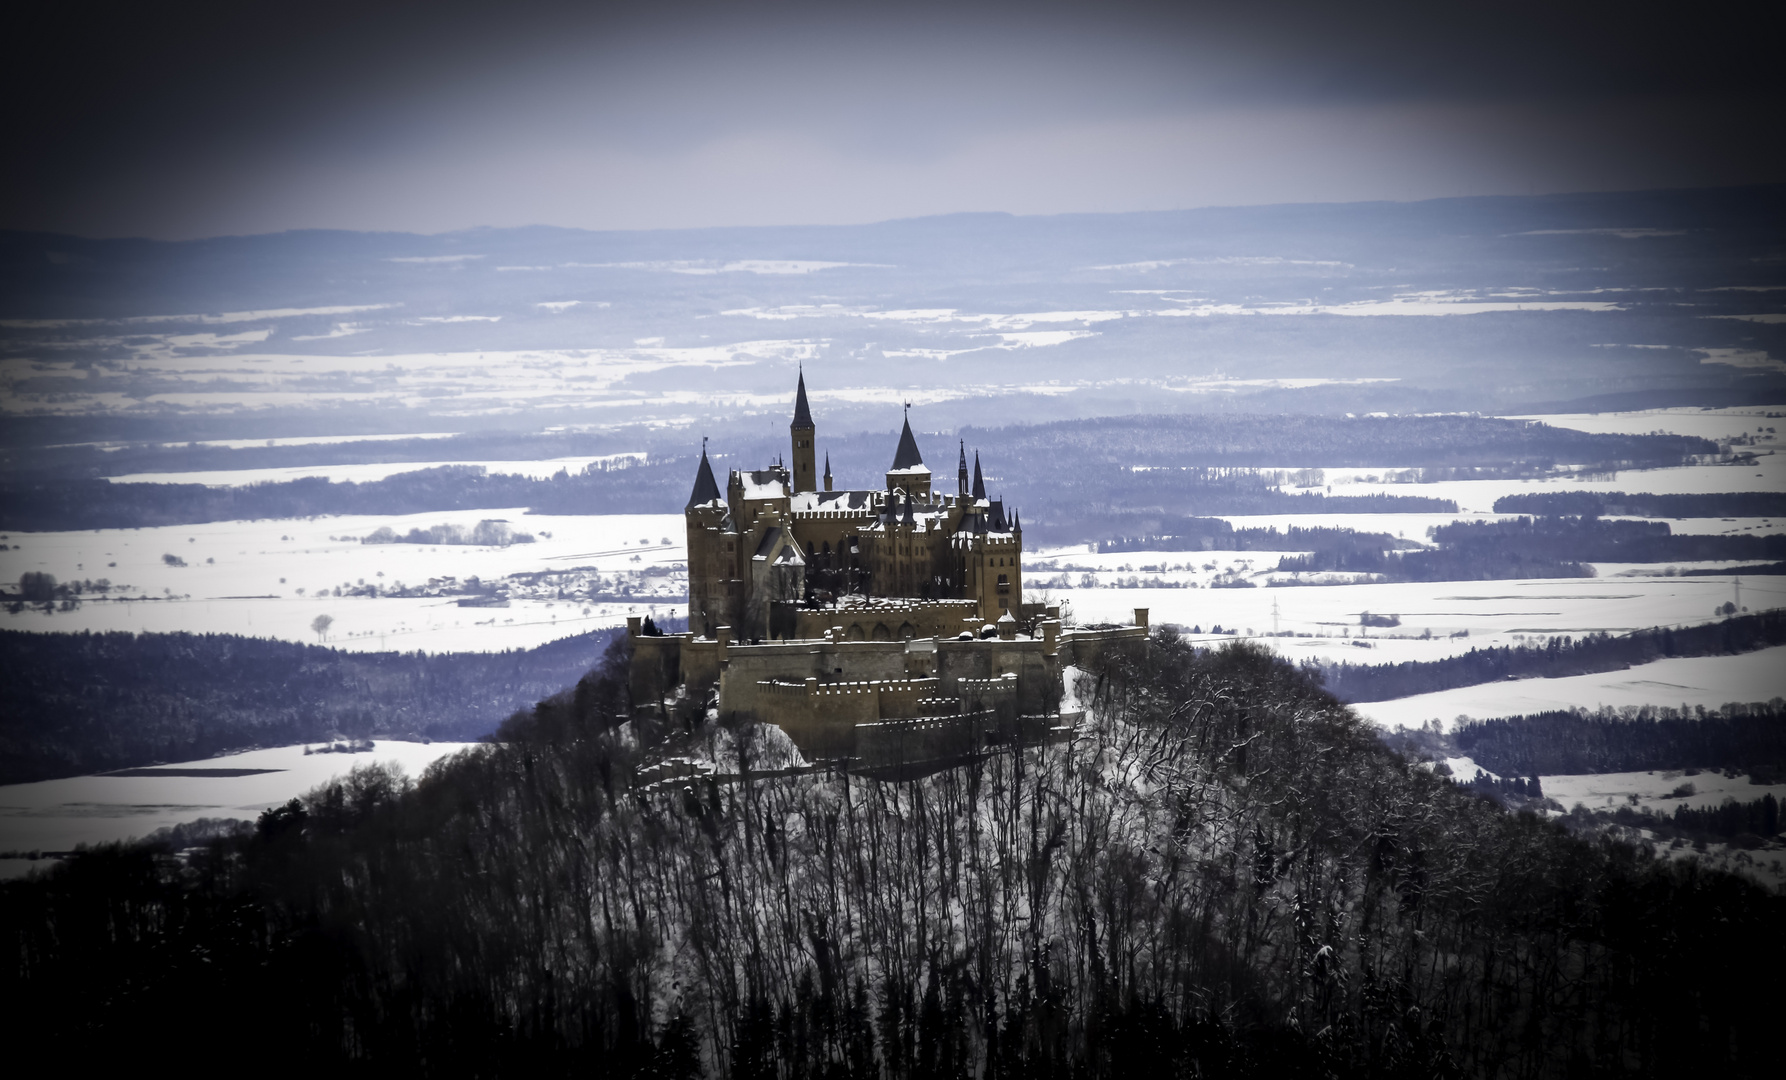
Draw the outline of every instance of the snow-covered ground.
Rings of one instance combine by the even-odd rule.
[[[1387,701],[1361,703],[1353,706],[1362,716],[1384,727],[1417,727],[1435,718],[1448,725],[1461,715],[1476,719],[1532,714],[1565,709],[1653,705],[1718,707],[1726,703],[1768,701],[1786,694],[1786,645],[1738,655],[1663,659],[1619,671],[1548,679],[1534,678],[1487,683]]]
[[[326,643],[349,650],[495,651],[535,645],[623,622],[627,613],[680,614],[686,602],[684,522],[676,515],[543,516],[519,508],[382,516],[354,516],[226,522],[153,528],[10,535],[0,556],[0,580],[12,582],[28,571],[50,572],[60,581],[110,579],[113,595],[148,599],[88,599],[75,611],[48,613],[35,609],[0,616],[0,627],[37,631],[218,632],[316,643],[310,623],[321,614],[334,618]],[[460,608],[452,597],[348,597],[332,595],[335,588],[377,584],[386,589],[474,577],[493,582],[509,574],[589,567],[612,578],[624,575],[640,594],[636,601],[580,604],[557,599],[519,600],[503,608]],[[385,525],[400,533],[447,523],[470,528],[483,519],[506,519],[516,532],[532,532],[536,542],[499,547],[360,543],[358,539]],[[648,568],[665,572],[651,579],[634,576]],[[643,594],[644,583],[664,595]],[[186,565],[168,564],[170,554]]]
[[[1658,432],[1720,440],[1746,435],[1763,442],[1779,442],[1781,431],[1767,432],[1767,428],[1786,429],[1778,414],[1782,411],[1778,406],[1738,406],[1725,408],[1681,407],[1622,412],[1559,414],[1536,414],[1508,418],[1535,420],[1556,427],[1563,427],[1599,434],[1646,434]]]
[[[1334,495],[1391,494],[1416,495],[1455,500],[1461,512],[1491,512],[1495,501],[1502,496],[1556,491],[1623,492],[1630,494],[1694,494],[1710,492],[1772,492],[1786,489],[1786,456],[1764,450],[1752,465],[1698,465],[1595,474],[1595,480],[1569,476],[1538,480],[1496,479],[1444,481],[1420,484],[1368,483],[1334,484]]]
[[[1747,775],[1729,777],[1716,771],[1700,771],[1689,777],[1681,770],[1549,776],[1541,778],[1544,794],[1570,810],[1579,803],[1591,810],[1612,810],[1627,804],[1639,810],[1650,809],[1659,814],[1671,814],[1677,805],[1697,809],[1720,806],[1727,800],[1747,803],[1771,794],[1778,800],[1786,800],[1786,783],[1767,785],[1752,784]],[[1683,785],[1691,785],[1693,794],[1670,797]]]
[[[629,614],[668,617],[684,615],[685,594],[662,598],[641,597],[633,603],[513,600],[508,608],[459,607],[454,598],[280,598],[219,601],[191,600],[84,604],[79,611],[47,615],[33,611],[0,616],[0,628],[64,632],[103,631],[222,633],[315,644],[352,652],[491,652],[533,648],[566,637],[622,625]],[[324,639],[311,628],[314,619],[325,614],[333,620]]]
[[[1436,659],[1482,647],[1546,641],[1550,636],[1606,632],[1616,634],[1649,627],[1690,625],[1711,621],[1714,607],[1733,598],[1733,582],[1725,577],[1530,579],[1470,582],[1397,583],[1244,589],[1113,588],[1052,590],[1050,600],[1065,603],[1079,624],[1126,621],[1135,607],[1147,607],[1153,624],[1172,623],[1210,633],[1216,625],[1261,639],[1289,656],[1373,663]],[[1786,583],[1776,576],[1743,579],[1742,604],[1754,612],[1786,605]],[[1402,625],[1389,630],[1359,626],[1362,612],[1398,616]],[[1129,553],[1121,557],[1140,562],[1179,556]],[[1312,637],[1272,637],[1275,605],[1277,631]]]
[[[374,762],[398,764],[413,779],[435,761],[477,744],[376,741],[371,752],[306,754],[304,745],[256,750],[221,757],[152,767],[171,770],[268,770],[245,776],[133,776],[97,775],[0,786],[0,852],[67,851],[80,844],[95,844],[145,837],[157,829],[202,818],[254,819],[264,810],[290,800],[360,765]],[[0,858],[0,878],[16,876],[44,863],[21,858]]]

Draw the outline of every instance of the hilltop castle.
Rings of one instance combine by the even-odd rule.
[[[639,619],[629,619],[635,708],[652,708],[717,688],[721,714],[748,714],[783,727],[808,756],[904,761],[968,752],[988,740],[1058,726],[1064,664],[1093,664],[1113,642],[1145,642],[1147,611],[1138,608],[1134,626],[1063,632],[1059,608],[1022,601],[1022,520],[987,495],[977,451],[970,477],[965,444],[960,445],[954,492],[936,491],[907,416],[882,489],[835,491],[828,454],[819,489],[816,431],[801,373],[790,426],[791,460],[758,470],[732,470],[722,493],[704,446],[686,511],[690,632],[672,637],[645,633]]]
[[[974,632],[1001,619],[1024,620],[1021,585],[1022,526],[1014,514],[1008,518],[1001,501],[987,499],[977,452],[970,486],[965,444],[961,446],[954,492],[935,491],[907,417],[883,489],[835,491],[828,453],[820,491],[816,469],[816,433],[801,373],[790,428],[792,465],[731,472],[722,495],[704,448],[687,508],[690,631],[708,637],[718,625],[731,626],[735,638],[757,640],[813,637],[828,630],[841,613],[847,640],[896,640]]]

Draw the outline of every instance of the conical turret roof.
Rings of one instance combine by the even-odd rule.
[[[794,414],[791,427],[802,428],[813,428],[814,424],[809,409],[807,396],[802,370],[799,376]]]
[[[976,500],[982,500],[986,498],[986,494],[978,452],[976,450],[971,493],[972,498]]]
[[[690,499],[684,510],[699,505],[719,501],[721,496],[708,459],[704,439],[701,458]]]
[[[924,464],[910,427],[908,414],[905,420],[893,463],[891,469],[896,470],[915,468]]]

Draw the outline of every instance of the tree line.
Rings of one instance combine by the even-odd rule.
[[[838,769],[705,780],[662,768],[731,721],[708,719],[697,701],[659,720],[630,712],[623,655],[503,726],[499,742],[435,766],[417,782],[364,769],[183,856],[166,846],[97,848],[42,877],[0,885],[1,983],[16,1023],[81,1065],[129,1055],[201,1015],[207,1054],[277,1054],[289,1067],[466,1075],[1026,1077],[1113,1076],[1560,1077],[1607,1071],[1772,1075],[1778,1009],[1727,969],[1731,956],[1764,973],[1786,961],[1786,901],[1746,882],[1499,810],[1383,747],[1368,726],[1284,661],[1248,644],[1203,653],[1162,629],[1145,655],[1117,662],[1082,688],[1096,708],[1071,739],[993,752],[926,773],[876,781]]]
[[[1668,494],[1572,491],[1523,493],[1499,497],[1492,506],[1496,513],[1586,517],[1621,516],[1656,518],[1722,517],[1786,517],[1786,492],[1706,492]]]
[[[565,469],[547,479],[487,472],[483,466],[451,465],[420,469],[376,481],[335,483],[322,476],[228,487],[193,484],[115,484],[102,479],[58,480],[8,480],[0,483],[0,528],[35,531],[146,527],[219,521],[342,515],[400,515],[442,510],[529,507],[541,513],[568,514],[669,513],[680,509],[696,462],[692,458],[622,467],[594,463],[574,475]]]
[[[1381,701],[1512,678],[1555,677],[1611,671],[1669,656],[1728,655],[1786,643],[1786,612],[1775,611],[1734,617],[1695,626],[1653,628],[1615,637],[1606,633],[1552,637],[1547,644],[1472,648],[1469,652],[1439,660],[1376,665],[1341,663],[1318,666],[1319,677],[1339,699],[1351,702]]]
[[[586,671],[613,632],[590,633],[523,651],[453,654],[344,652],[318,646],[223,634],[40,633],[0,630],[0,783],[17,783],[163,762],[200,759],[247,748],[317,741],[333,736],[471,740],[492,732],[511,712],[549,695]]]
[[[1104,553],[1215,550],[1232,551],[1312,551],[1371,552],[1380,557],[1384,551],[1419,545],[1382,533],[1369,533],[1329,526],[1290,526],[1281,532],[1275,526],[1237,529],[1225,519],[1202,517],[1163,518],[1160,533],[1140,536],[1122,536],[1097,542],[1097,551]]]
[[[1351,571],[1375,573],[1390,581],[1433,581],[1594,576],[1590,562],[1651,563],[1786,558],[1786,534],[1756,535],[1674,535],[1666,521],[1603,520],[1591,517],[1523,517],[1509,520],[1455,522],[1429,530],[1437,548],[1398,552],[1361,544],[1336,544],[1279,560],[1278,570],[1285,572]]]
[[[1694,456],[1718,453],[1718,444],[1702,438],[1676,435],[1596,434],[1529,421],[1458,415],[1333,416],[1207,413],[1191,419],[1167,415],[1093,418],[997,428],[967,428],[961,434],[970,446],[985,448],[1002,471],[1014,465],[1031,474],[1071,461],[1162,467],[1382,467],[1386,468],[1578,464],[1589,463],[1608,468],[1640,468],[1679,465]]]
[[[1773,783],[1786,776],[1786,707],[1778,698],[1769,703],[1732,703],[1720,709],[1649,706],[1627,710],[1560,711],[1460,723],[1450,734],[1458,750],[1497,774],[1524,776],[1699,769],[1749,773],[1760,783]]]

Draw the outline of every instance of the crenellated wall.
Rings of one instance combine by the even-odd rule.
[[[729,627],[718,627],[714,637],[641,637],[636,621],[629,621],[635,709],[671,696],[680,682],[691,696],[704,697],[715,689],[722,716],[750,716],[782,727],[809,758],[855,757],[868,745],[879,762],[915,760],[896,747],[917,747],[930,757],[937,748],[1034,735],[1058,721],[1066,664],[1094,671],[1116,655],[1146,649],[1147,611],[1138,608],[1135,625],[1095,630],[1063,629],[1054,618],[1039,622],[1034,635],[1012,633],[1007,619],[1004,636],[966,640],[937,636],[900,641],[853,641],[831,636],[748,644],[734,643]],[[962,601],[912,602],[937,612],[949,612]]]
[[[834,639],[850,641],[901,641],[916,638],[955,637],[963,631],[977,634],[984,624],[975,601],[954,599],[930,600],[899,598],[817,609],[800,608],[795,611],[796,639],[820,639],[831,633]]]

